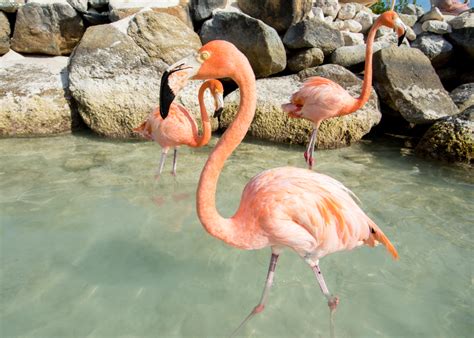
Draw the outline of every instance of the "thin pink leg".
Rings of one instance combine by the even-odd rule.
[[[318,264],[315,265],[311,267],[315,275],[321,289],[321,290],[327,299],[328,301],[328,306],[330,310],[330,336],[331,338],[335,337],[334,328],[334,314],[339,303],[339,298],[336,296],[331,295],[328,289],[321,271]]]
[[[174,176],[176,176],[177,162],[177,148],[174,148],[174,155],[173,159],[172,174]]]
[[[306,152],[304,154],[305,159],[308,165],[308,167],[311,171],[313,164],[314,166],[314,150],[317,133],[318,128],[314,128],[311,134],[310,140],[308,144]]]
[[[234,331],[230,337],[234,337],[245,325],[254,315],[259,313],[263,311],[267,302],[269,292],[273,283],[274,274],[277,262],[279,255],[272,253],[272,254],[268,271],[265,286],[259,303]]]
[[[160,161],[159,167],[158,167],[156,172],[155,174],[155,178],[157,181],[160,177],[164,167],[165,162],[167,155],[167,151],[162,151]]]

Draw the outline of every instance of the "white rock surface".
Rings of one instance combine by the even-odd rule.
[[[354,20],[360,23],[362,27],[361,33],[367,33],[373,24],[372,14],[371,14],[366,11],[361,10],[361,11],[356,14],[354,18]]]
[[[337,15],[339,11],[341,6],[339,4],[337,0],[315,0],[314,2],[314,6],[316,7],[320,7],[323,11],[323,13],[327,16],[331,16],[335,18]]]
[[[428,21],[423,22],[422,26],[422,30],[425,32],[429,32],[437,34],[442,34],[451,33],[452,31],[451,27],[448,23],[443,21],[430,20]]]
[[[347,46],[363,45],[365,43],[364,40],[364,35],[361,33],[356,33],[344,31],[341,32],[344,39],[344,45]]]
[[[440,10],[436,7],[433,7],[430,11],[426,13],[421,17],[420,22],[422,23],[426,21],[431,20],[444,21],[444,17]]]
[[[362,25],[357,21],[350,19],[351,20],[346,20],[344,26],[347,30],[354,33],[358,33],[362,31]]]
[[[356,5],[353,3],[344,3],[346,4],[342,4],[337,16],[338,19],[345,20],[353,19],[356,14]]]

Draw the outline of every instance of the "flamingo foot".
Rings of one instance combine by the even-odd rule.
[[[328,306],[331,312],[332,313],[336,311],[337,306],[339,303],[339,297],[335,296],[331,296],[328,300]]]
[[[304,154],[305,161],[308,165],[308,168],[311,170],[315,162],[314,158],[311,153],[310,155],[309,153],[309,156],[307,151],[305,151]]]

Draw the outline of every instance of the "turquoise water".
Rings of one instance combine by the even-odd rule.
[[[194,194],[200,172],[210,148],[181,150],[176,181],[166,172],[158,184],[153,179],[160,148],[151,142],[113,142],[86,135],[46,138],[0,140],[0,337],[227,337],[259,299],[268,266],[270,250],[242,251],[228,247],[205,233],[196,217]],[[336,318],[336,337],[469,337],[474,330],[472,201],[474,176],[468,169],[422,161],[395,143],[374,143],[366,141],[350,148],[316,152],[317,169],[339,179],[359,196],[365,210],[384,230],[399,250],[401,260],[393,261],[382,247],[363,248],[326,257],[320,263],[331,291],[341,299]],[[327,337],[329,331],[327,306],[311,271],[294,253],[288,251],[281,255],[267,309],[250,322],[241,333],[243,337]],[[242,188],[250,177],[267,168],[285,165],[303,166],[302,147],[279,146],[255,142],[243,144],[229,161],[219,185],[218,202],[222,214],[231,215],[238,205]]]

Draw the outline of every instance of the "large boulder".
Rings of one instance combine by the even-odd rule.
[[[293,72],[298,72],[304,69],[314,67],[319,65],[323,63],[324,59],[324,55],[322,51],[318,48],[311,48],[309,49],[305,49],[296,51],[288,60],[288,68]]]
[[[449,37],[454,44],[462,49],[471,60],[474,59],[474,12],[465,12],[454,19],[450,21],[452,28],[452,33],[449,34]]]
[[[427,158],[449,162],[465,163],[472,165],[474,158],[474,106],[464,112],[455,116],[446,118],[436,123],[427,131],[418,144],[415,149],[415,153],[419,156]]]
[[[74,9],[68,4],[57,3],[48,5],[43,5],[36,3],[29,3],[19,8],[17,15],[13,37],[11,41],[11,48],[17,52],[46,54],[51,55],[66,55],[70,54],[81,38],[84,32],[84,27],[82,19]]]
[[[306,144],[310,133],[313,127],[311,122],[306,120],[289,118],[281,109],[281,104],[287,102],[293,93],[298,90],[306,79],[311,76],[321,76],[329,78],[343,86],[354,96],[360,96],[362,81],[349,71],[337,65],[325,65],[319,67],[311,68],[294,75],[257,80],[257,103],[256,114],[249,130],[250,134],[259,138],[283,143]],[[317,144],[317,148],[334,148],[347,146],[361,139],[375,125],[380,121],[381,117],[378,101],[375,91],[372,92],[369,102],[361,109],[355,113],[341,117],[330,119],[323,122],[319,128]],[[221,122],[221,127],[226,127],[234,120],[239,104],[239,91],[237,90],[226,97],[224,110]]]
[[[18,9],[20,7],[25,4],[25,0],[1,0],[0,3],[0,11],[7,13],[15,13]]]
[[[472,106],[474,106],[474,83],[467,83],[460,86],[459,86],[452,91],[451,91],[450,95],[454,102],[458,107],[461,112]]]
[[[98,134],[118,138],[127,138],[135,136],[131,129],[137,126],[159,102],[160,80],[163,70],[183,56],[195,52],[200,46],[197,36],[182,23],[167,14],[145,11],[111,24],[90,27],[71,57],[70,66],[70,89],[78,104],[79,112],[88,126]],[[162,25],[166,22],[171,23],[170,16],[174,24],[180,23],[179,30],[174,26]],[[183,46],[182,38],[188,41],[188,47]],[[173,48],[173,41],[176,45],[176,49]],[[187,35],[183,32],[186,28]]]
[[[446,64],[449,60],[453,52],[453,46],[446,40],[442,36],[435,34],[424,33],[420,35],[412,42],[411,47],[417,48],[421,50],[430,60],[435,68],[441,67]]]
[[[251,0],[238,0],[239,8],[245,13],[264,22],[275,29],[279,32],[284,32],[292,25],[304,19],[312,9],[312,0],[263,0],[259,1]]]
[[[331,63],[337,64],[346,67],[350,67],[364,62],[366,58],[366,43],[361,45],[347,46],[339,47],[331,54],[330,59]],[[382,41],[378,41],[373,44],[373,51],[375,52],[383,48],[390,46],[389,42]]]
[[[68,74],[67,70],[68,58],[60,56],[51,58],[23,57],[15,52],[11,51],[0,58],[0,136],[26,136],[59,134],[69,132],[81,124],[79,116],[73,107],[68,89]]]
[[[308,19],[291,26],[285,34],[282,42],[290,49],[310,48],[315,47],[321,49],[325,55],[328,55],[338,48],[344,45],[344,41],[342,35],[338,30],[333,28],[325,22],[317,19]]]
[[[381,50],[374,54],[373,69],[374,81],[382,101],[394,110],[400,112],[404,119],[411,123],[418,124],[424,124],[431,123],[443,117],[457,114],[458,110],[447,92],[444,88],[430,61],[419,49],[413,48],[408,48],[390,47]]]
[[[2,55],[8,52],[10,48],[10,25],[8,19],[4,13],[0,12],[0,55]]]
[[[219,8],[223,8],[227,5],[227,0],[190,0],[190,10],[193,20],[197,22],[201,22],[210,18],[214,10]]]
[[[235,12],[217,12],[212,18],[204,23],[201,29],[200,36],[203,44],[215,39],[225,40],[234,44],[240,51],[246,55],[257,77],[265,77],[280,72],[285,69],[287,60],[285,50],[282,42],[276,30],[262,22],[247,15]]]

